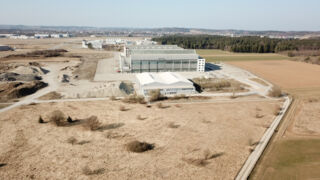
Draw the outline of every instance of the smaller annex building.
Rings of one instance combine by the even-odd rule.
[[[144,96],[148,96],[150,91],[159,89],[161,94],[163,95],[167,95],[188,94],[192,94],[196,92],[193,83],[184,77],[177,73],[170,72],[156,73],[152,73],[144,72],[146,73],[141,73],[136,75],[140,89],[140,93],[144,95]]]

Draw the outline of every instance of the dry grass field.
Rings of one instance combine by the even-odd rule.
[[[267,180],[276,179],[318,179],[320,176],[320,155],[319,151],[320,145],[320,123],[319,119],[320,115],[320,66],[301,62],[283,60],[281,61],[254,61],[232,62],[227,62],[233,65],[243,68],[281,87],[293,97],[294,101],[288,113],[282,122],[270,145],[265,152],[250,178],[251,179]]]
[[[162,106],[153,105],[149,108],[144,105],[128,104],[116,101],[68,102],[26,105],[9,111],[1,115],[0,120],[0,179],[110,179],[233,179],[250,153],[250,151],[258,141],[274,118],[273,112],[275,107],[280,103],[276,101],[255,102],[243,100],[243,102],[197,103],[191,103],[177,105],[164,102]],[[49,121],[54,110],[61,110],[66,116],[70,116],[74,122],[66,126],[58,126]],[[138,144],[151,150],[138,153],[127,151],[133,148],[137,149]],[[136,140],[142,142],[150,143],[150,145],[137,142],[130,144],[130,149],[127,144]],[[83,120],[93,115],[97,116],[97,122],[93,116],[89,122]],[[55,113],[55,123],[60,119]],[[97,130],[91,131],[88,126]]]
[[[277,85],[284,89],[292,89],[307,88],[311,88],[320,87],[320,66],[305,63],[286,60],[280,61],[253,61],[231,62],[227,63],[240,67],[249,71]]]

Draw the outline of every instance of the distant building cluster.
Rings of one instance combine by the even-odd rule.
[[[61,34],[42,34],[26,35],[9,34],[0,34],[0,38],[4,38],[17,39],[37,39],[54,38],[68,38],[72,37],[72,35],[68,33],[65,33]]]
[[[134,41],[130,40],[123,39],[117,38],[108,38],[105,40],[90,40],[92,41],[84,40],[82,42],[82,47],[85,48],[101,49],[105,46],[115,46],[120,45],[124,46],[133,45],[149,45],[156,44],[156,42],[148,40],[148,39]]]
[[[195,50],[191,49],[184,49],[179,47],[175,45],[157,45],[151,44],[149,45],[131,45],[125,46],[124,53],[120,57],[120,71],[123,72],[139,73],[148,72],[173,72],[192,71],[205,72],[205,60],[197,54]]]

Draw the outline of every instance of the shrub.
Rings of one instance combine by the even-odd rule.
[[[278,105],[277,105],[274,110],[274,115],[276,116],[280,115],[282,108]]]
[[[159,89],[157,90],[153,90],[149,91],[149,100],[152,102],[162,100],[166,98],[161,94],[161,93]]]
[[[127,96],[124,100],[123,98],[123,102],[128,103],[135,103],[146,104],[146,102],[144,96],[137,95],[135,92],[134,94]]]
[[[142,117],[141,115],[137,115],[137,119],[140,120],[144,120],[148,118],[146,117]]]
[[[280,88],[278,86],[274,86],[269,92],[269,96],[274,97],[281,97],[282,96],[282,92]]]
[[[134,91],[134,87],[132,83],[130,82],[126,82],[122,81],[119,86],[119,89],[127,94],[132,94]]]
[[[39,116],[39,118],[38,122],[41,123],[45,123],[45,122],[41,116]]]
[[[263,115],[258,112],[257,112],[255,117],[259,119],[264,117],[264,115]]]
[[[66,117],[63,112],[59,110],[56,110],[52,112],[50,119],[50,121],[54,123],[58,126],[62,126],[66,125]]]
[[[140,153],[154,149],[155,145],[154,147],[154,144],[150,144],[145,142],[133,141],[129,143],[125,146],[127,146],[127,150],[133,152]]]
[[[93,116],[89,117],[87,120],[86,118],[85,127],[86,127],[92,131],[95,131],[101,128],[101,124],[103,124],[98,120],[97,116]]]
[[[180,126],[181,125],[177,125],[173,122],[170,122],[168,125],[169,128],[179,128]]]
[[[76,138],[72,137],[71,137],[67,139],[67,142],[73,145],[77,143],[78,141]]]
[[[117,100],[115,96],[111,96],[110,99],[110,100],[114,101]]]
[[[122,105],[119,107],[120,112],[121,111],[125,111],[129,110],[129,109]]]
[[[161,109],[169,108],[171,106],[166,106],[161,103],[159,103],[158,102],[157,107]]]
[[[86,176],[95,175],[103,174],[105,170],[104,168],[95,169],[93,170],[87,166],[85,166],[82,170],[83,174],[88,175]]]

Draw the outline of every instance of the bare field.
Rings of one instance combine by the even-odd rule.
[[[232,62],[228,62],[228,63],[239,67],[247,70],[279,86],[284,89],[310,88],[320,87],[320,66],[305,63],[286,60],[281,61],[254,61]]]
[[[257,102],[247,101],[241,102],[234,102],[179,104],[179,105],[163,103],[165,108],[159,108],[156,104],[149,108],[143,105],[125,104],[115,101],[69,102],[28,105],[8,111],[0,117],[0,171],[0,179],[22,179],[26,178],[43,179],[85,179],[89,178],[106,179],[233,179],[250,153],[250,150],[263,134],[266,128],[274,119],[273,110],[280,103],[276,101]],[[84,128],[81,124],[68,127],[58,127],[51,123],[38,124],[39,114],[47,122],[51,112],[58,109],[74,119],[83,119],[95,114],[106,129],[96,131],[91,131]],[[138,140],[154,144],[155,149],[142,153],[127,152],[125,144],[134,140]],[[120,111],[120,106],[125,106],[126,111]],[[257,113],[264,115],[257,118]]]

